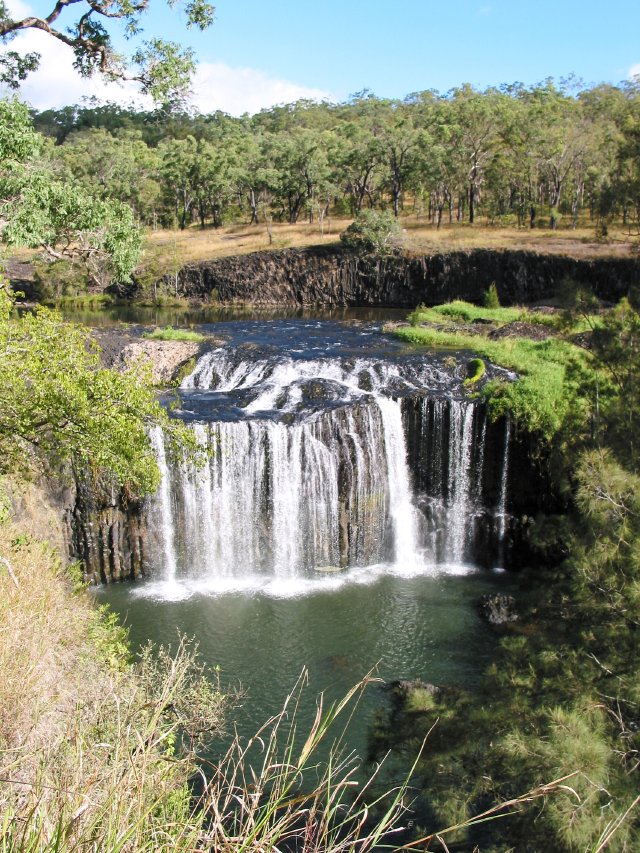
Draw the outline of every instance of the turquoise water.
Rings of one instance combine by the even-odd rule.
[[[328,590],[310,583],[302,594],[270,594],[256,589],[219,595],[193,594],[180,600],[166,596],[166,590],[152,582],[114,585],[97,590],[99,601],[108,601],[128,625],[134,647],[149,641],[176,644],[179,633],[195,639],[206,662],[219,667],[223,686],[242,687],[244,698],[231,716],[241,735],[248,736],[278,710],[304,668],[309,672],[309,689],[305,691],[301,708],[302,719],[311,723],[318,691],[325,691],[328,701],[342,696],[371,669],[383,680],[419,678],[432,683],[473,686],[495,650],[496,637],[475,611],[479,596],[511,583],[504,574],[481,572],[400,577],[361,570],[355,578]],[[366,732],[374,710],[385,706],[385,693],[380,685],[369,685],[352,726],[349,742],[362,755],[366,747]]]

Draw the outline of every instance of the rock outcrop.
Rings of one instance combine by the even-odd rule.
[[[576,259],[559,255],[545,255],[524,251],[478,249],[417,257],[401,256],[384,257],[360,256],[338,245],[246,254],[188,264],[179,272],[178,289],[181,296],[205,301],[228,303],[241,302],[267,306],[384,306],[412,308],[422,303],[432,305],[455,299],[481,301],[487,289],[494,281],[502,304],[527,304],[559,297],[569,281],[589,287],[603,300],[615,302],[640,282],[640,264],[633,258]],[[132,290],[119,295],[136,295]]]
[[[142,362],[150,365],[152,373],[152,381],[154,385],[169,385],[176,377],[182,368],[194,358],[201,349],[200,343],[185,341],[167,341],[140,339],[126,344],[114,360],[113,367],[120,370],[126,369],[137,363]]]
[[[479,612],[488,623],[494,626],[500,626],[517,621],[519,617],[515,598],[511,595],[503,593],[495,593],[483,595],[478,604]]]

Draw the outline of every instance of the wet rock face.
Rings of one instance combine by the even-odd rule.
[[[402,256],[384,258],[357,255],[337,246],[255,253],[190,264],[179,273],[179,292],[184,296],[210,301],[228,302],[243,301],[258,305],[300,306],[309,305],[414,307],[421,303],[432,305],[459,298],[479,302],[494,281],[502,304],[524,304],[549,299],[560,294],[567,279],[590,286],[601,299],[617,301],[640,281],[638,264],[632,259],[578,259],[520,251],[473,250],[413,258]]]

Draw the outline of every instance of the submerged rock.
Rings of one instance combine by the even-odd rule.
[[[496,593],[483,595],[478,604],[478,608],[481,614],[489,624],[498,626],[517,621],[519,617],[517,610],[516,600],[513,596],[503,593]]]
[[[418,679],[412,680],[404,679],[390,682],[385,685],[385,689],[390,694],[392,713],[423,713],[434,709],[437,698],[442,694],[442,689],[436,685]]]

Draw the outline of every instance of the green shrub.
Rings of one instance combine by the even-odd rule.
[[[467,365],[467,373],[468,375],[464,382],[465,387],[469,387],[477,383],[486,373],[486,366],[484,361],[480,358],[474,358],[469,361]]]
[[[200,333],[191,330],[181,329],[176,329],[172,327],[167,327],[163,328],[157,328],[150,332],[144,333],[143,337],[150,340],[173,341],[203,342],[206,338]]]
[[[553,339],[538,342],[527,339],[506,338],[501,340],[490,340],[481,336],[421,327],[405,327],[395,330],[397,336],[412,343],[424,346],[472,350],[494,363],[515,371],[519,374],[517,381],[490,380],[483,389],[483,394],[487,397],[491,414],[496,418],[508,414],[531,431],[540,431],[548,440],[559,431],[571,407],[576,414],[581,408],[570,387],[565,386],[566,367],[572,362],[585,356],[579,349],[564,341]]]
[[[496,283],[492,282],[488,289],[485,293],[483,302],[485,307],[491,309],[495,309],[500,307],[500,302],[497,290]]]
[[[349,248],[361,252],[373,252],[383,255],[391,254],[400,248],[402,243],[402,230],[391,212],[380,212],[366,209],[360,212],[354,221],[340,236],[341,241]]]

